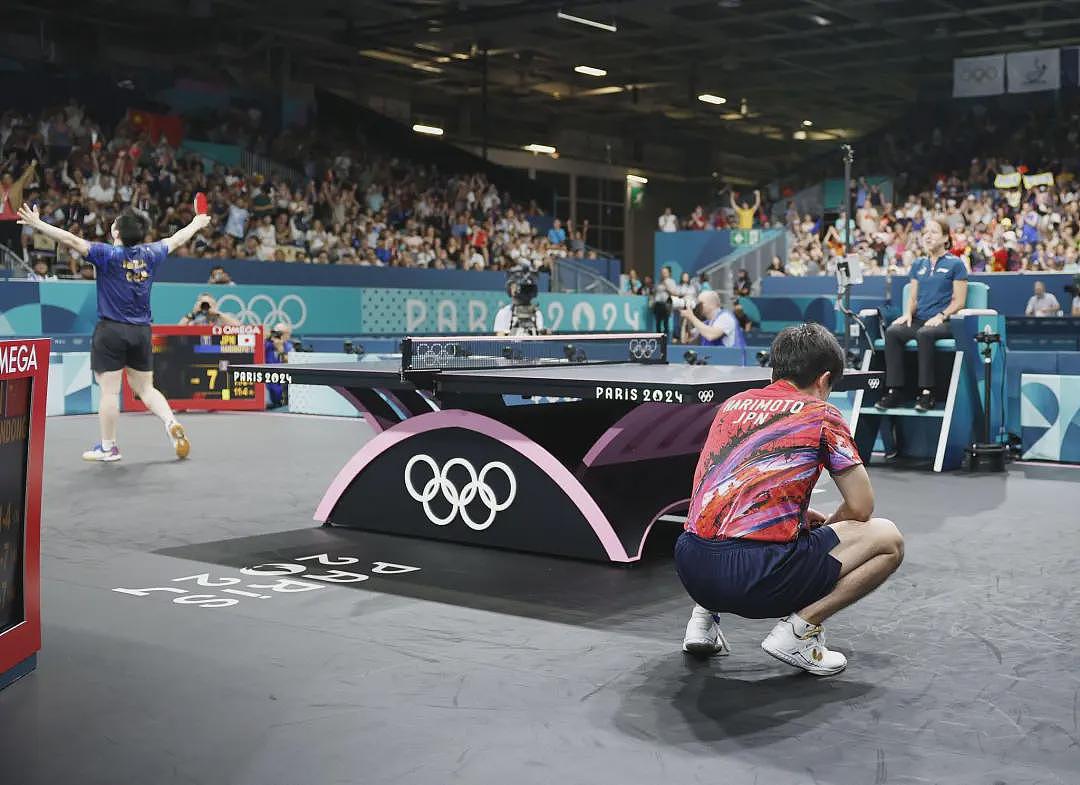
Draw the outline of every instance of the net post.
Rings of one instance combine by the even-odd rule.
[[[406,372],[411,368],[413,356],[413,342],[411,338],[406,337],[401,340],[400,346],[401,354],[401,377],[402,381],[406,381]]]

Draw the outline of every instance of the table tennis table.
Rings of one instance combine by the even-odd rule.
[[[334,388],[356,407],[376,433],[346,464],[329,485],[314,515],[322,523],[373,531],[606,562],[631,563],[640,560],[648,533],[659,518],[687,510],[695,465],[718,406],[733,394],[770,384],[769,368],[670,364],[666,339],[661,333],[589,336],[405,338],[400,360],[332,364],[236,365],[229,368],[235,381],[322,385]],[[836,390],[866,389],[881,372],[848,371]]]

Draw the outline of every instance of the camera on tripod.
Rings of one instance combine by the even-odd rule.
[[[534,303],[539,293],[539,289],[536,277],[532,271],[525,268],[519,268],[509,273],[507,281],[506,290],[511,299],[512,312],[509,335],[538,335],[540,331],[537,317],[539,309]]]

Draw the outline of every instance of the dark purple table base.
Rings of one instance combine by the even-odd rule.
[[[718,404],[677,406],[587,400],[507,406],[502,396],[443,396],[440,401],[417,391],[355,387],[338,390],[357,406],[378,433],[343,468],[327,490],[315,516],[318,521],[344,527],[605,562],[630,563],[640,560],[649,531],[660,516],[687,509],[694,468]]]

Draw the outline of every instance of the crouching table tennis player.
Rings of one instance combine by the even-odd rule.
[[[833,335],[818,324],[785,328],[775,339],[771,347],[772,383],[767,387],[738,394],[719,407],[697,466],[688,518],[675,550],[676,571],[696,605],[686,629],[683,650],[701,656],[730,653],[717,623],[719,613],[729,613],[752,619],[781,618],[760,646],[767,654],[816,675],[835,675],[847,666],[846,656],[826,648],[822,625],[829,617],[877,588],[901,565],[904,539],[892,521],[873,517],[874,501],[872,486],[841,413],[826,400],[834,383],[844,372],[843,352]],[[823,467],[829,471],[844,501],[828,516],[809,508],[811,494]]]

